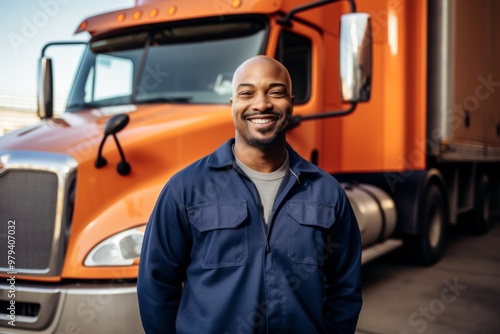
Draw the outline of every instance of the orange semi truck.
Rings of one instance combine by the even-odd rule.
[[[171,1],[137,0],[135,7],[90,17],[79,25],[77,33],[87,31],[91,37],[84,51],[64,113],[59,117],[53,116],[52,61],[43,52],[40,66],[39,123],[0,137],[0,272],[3,282],[0,288],[0,332],[25,333],[141,333],[136,296],[136,279],[144,229],[161,188],[176,171],[212,151],[234,134],[229,102],[232,73],[244,59],[264,53],[283,62],[292,74],[295,108],[287,139],[298,152],[342,181],[357,216],[363,240],[363,263],[399,247],[421,262],[432,265],[443,255],[446,227],[465,213],[471,228],[482,233],[488,229],[490,208],[498,204],[500,150],[500,45],[493,39],[500,34],[500,24],[494,14],[500,12],[500,3],[492,0],[361,0],[355,1],[257,0]],[[217,184],[206,184],[205,196],[217,196]]]

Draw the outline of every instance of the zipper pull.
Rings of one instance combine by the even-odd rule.
[[[269,253],[271,252],[270,246],[268,241],[266,241],[266,252]]]

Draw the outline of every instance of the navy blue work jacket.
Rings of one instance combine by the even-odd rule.
[[[267,230],[264,223],[259,195],[254,185],[235,163],[232,151],[233,138],[211,154],[191,165],[171,178],[160,195],[145,232],[139,270],[137,290],[142,323],[147,333],[211,334],[286,333],[354,333],[362,302],[360,276],[361,241],[357,222],[343,189],[333,177],[302,158],[288,146],[291,171],[278,192]]]

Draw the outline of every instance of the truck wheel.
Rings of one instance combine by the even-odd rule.
[[[411,256],[418,262],[427,265],[431,265],[437,262],[442,257],[444,250],[444,239],[447,220],[447,209],[442,191],[436,184],[432,183],[427,186],[425,195],[419,206],[419,222],[421,229],[421,234],[405,241]]]
[[[476,184],[475,194],[474,199],[473,231],[478,234],[482,234],[486,233],[489,229],[491,224],[490,214],[491,198],[491,189],[489,179],[487,175],[483,174]]]

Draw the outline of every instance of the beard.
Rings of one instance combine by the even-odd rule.
[[[271,131],[275,131],[271,135],[265,138],[249,137],[249,144],[262,150],[271,147],[276,144],[285,141],[286,127],[286,123],[279,128],[263,131],[259,131],[260,133],[265,134]]]

